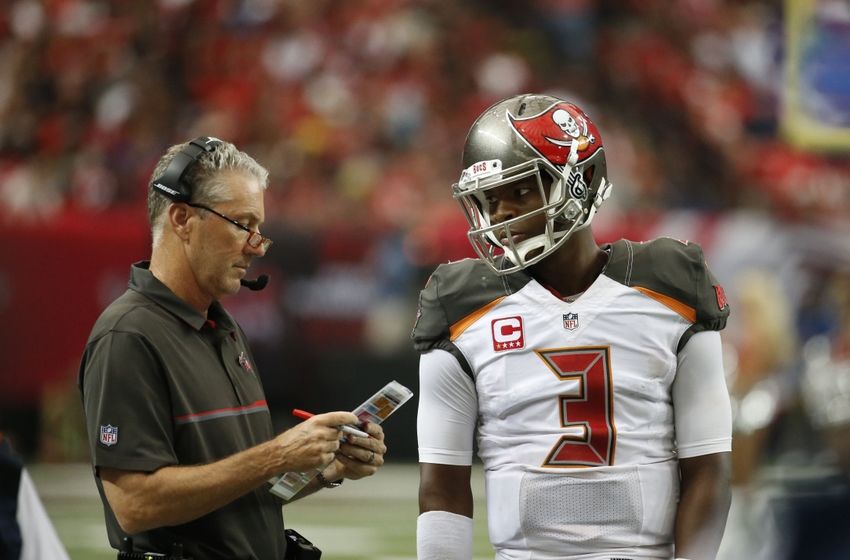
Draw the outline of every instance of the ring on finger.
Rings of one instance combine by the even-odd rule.
[[[371,464],[372,464],[375,456],[375,452],[371,450],[369,458],[367,459],[366,463]]]

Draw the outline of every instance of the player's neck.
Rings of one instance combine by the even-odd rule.
[[[608,259],[608,254],[597,246],[589,227],[579,231],[568,240],[566,244],[557,251],[530,269],[531,275],[540,283],[553,289],[562,296],[566,298],[584,292],[596,279],[604,269]]]

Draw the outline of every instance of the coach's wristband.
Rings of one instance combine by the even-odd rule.
[[[316,476],[321,485],[326,488],[336,488],[342,485],[344,478],[336,481],[329,481],[325,478],[321,472],[318,472]]]

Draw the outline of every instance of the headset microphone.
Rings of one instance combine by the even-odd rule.
[[[269,275],[263,274],[253,280],[241,279],[240,281],[241,285],[246,287],[250,290],[255,291],[259,291],[265,288],[269,280]]]

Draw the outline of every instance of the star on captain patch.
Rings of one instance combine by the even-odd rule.
[[[579,327],[578,314],[576,313],[567,313],[563,315],[563,324],[564,328],[571,331]]]

